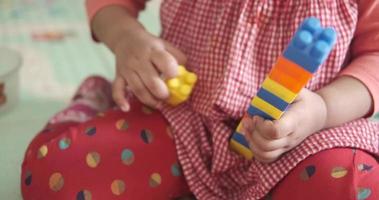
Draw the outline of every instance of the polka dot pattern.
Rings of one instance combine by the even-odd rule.
[[[345,177],[348,172],[348,170],[343,167],[334,167],[332,170],[331,175],[332,177],[337,179],[340,178]]]
[[[122,131],[124,131],[128,130],[129,126],[127,122],[125,121],[127,120],[121,119],[116,122],[116,126],[117,130]]]
[[[91,136],[95,135],[96,133],[96,127],[88,127],[85,131],[86,135]]]
[[[160,174],[156,173],[153,173],[150,178],[149,181],[149,183],[150,187],[154,188],[159,186],[162,182],[162,180]]]
[[[100,154],[96,152],[91,152],[87,154],[86,158],[86,162],[89,167],[94,168],[95,168],[100,164],[101,158]]]
[[[153,142],[153,135],[151,131],[147,129],[143,129],[141,132],[140,136],[144,143],[149,144]]]
[[[71,140],[68,138],[61,138],[63,139],[59,140],[59,144],[58,144],[60,149],[63,150],[64,150],[70,147],[71,143]]]
[[[48,153],[48,147],[46,145],[42,145],[39,149],[37,153],[37,158],[40,159],[46,157]]]
[[[365,200],[369,198],[371,194],[371,190],[368,188],[358,188],[358,192],[357,197],[358,200]]]
[[[63,188],[64,184],[64,179],[61,173],[57,172],[55,173],[54,173],[50,176],[49,181],[49,187],[52,191],[57,192],[61,190]]]
[[[83,191],[80,191],[77,193],[76,200],[92,200],[92,193],[90,191],[86,190],[81,190]]]
[[[173,176],[177,177],[182,175],[182,172],[180,167],[178,163],[176,163],[172,165],[171,168],[171,172]]]
[[[127,165],[131,165],[134,161],[134,153],[129,149],[124,149],[121,154],[121,159],[123,164]]]
[[[123,194],[125,192],[126,188],[124,181],[120,180],[114,180],[111,185],[111,190],[114,195],[119,196]]]
[[[30,171],[26,171],[25,176],[24,183],[26,186],[30,186],[32,182],[32,173]]]
[[[313,165],[309,166],[308,166],[301,172],[300,177],[301,180],[306,181],[310,179],[315,173],[316,171],[316,167]]]
[[[358,170],[362,172],[369,172],[372,168],[372,166],[371,165],[363,164],[359,164],[358,166]]]
[[[142,106],[142,109],[141,109],[143,113],[149,115],[153,113],[155,111],[153,109],[146,106]]]

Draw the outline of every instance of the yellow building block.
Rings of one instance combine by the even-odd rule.
[[[255,96],[251,102],[251,106],[252,105],[269,115],[276,120],[280,118],[283,113],[283,112],[265,101],[257,96],[256,97]]]
[[[264,81],[262,85],[263,88],[268,91],[274,94],[282,99],[288,103],[292,103],[295,98],[296,98],[297,94],[292,92],[292,91],[281,85],[268,77],[267,77]]]
[[[247,148],[238,142],[234,140],[230,140],[230,148],[236,152],[237,152],[246,158],[246,159],[251,160],[253,158],[253,154],[251,150]]]
[[[178,76],[175,78],[170,79],[165,82],[168,87],[170,95],[167,101],[167,103],[174,106],[179,104],[187,100],[188,99],[197,80],[197,76],[193,73],[188,71],[183,67],[185,66],[179,66],[178,72],[179,72]]]

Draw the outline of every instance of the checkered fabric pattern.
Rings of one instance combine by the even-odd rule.
[[[191,189],[199,199],[214,199],[237,200],[260,199],[266,194],[292,169],[301,161],[310,155],[325,149],[344,146],[360,148],[378,154],[378,141],[379,125],[364,119],[360,119],[335,128],[322,131],[312,135],[291,151],[285,154],[277,161],[271,164],[263,164],[256,161],[248,161],[229,150],[228,140],[240,119],[248,107],[250,99],[255,95],[266,75],[286,46],[299,24],[307,17],[314,16],[320,19],[323,26],[333,26],[338,34],[337,43],[327,61],[315,75],[307,86],[308,89],[316,90],[326,85],[340,73],[354,33],[358,17],[357,2],[353,0],[301,0],[274,1],[264,0],[219,0],[215,1],[205,0],[164,0],[161,9],[161,18],[163,29],[162,37],[179,47],[188,57],[187,67],[198,75],[199,79],[190,101],[175,108],[167,106],[163,108],[163,113],[171,124],[175,135],[175,140],[180,161]]]

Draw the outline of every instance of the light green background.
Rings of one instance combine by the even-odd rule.
[[[64,107],[67,103],[75,88],[83,78],[91,74],[100,74],[109,78],[113,77],[113,57],[105,48],[92,42],[86,24],[86,19],[83,0],[0,0],[0,46],[10,47],[20,52],[24,58],[24,62],[21,73],[21,92],[20,103],[12,111],[5,113],[0,113],[0,200],[6,199],[13,200],[22,199],[20,193],[20,169],[25,149],[33,137],[53,114]],[[51,30],[62,29],[67,30],[73,30],[75,35],[62,42],[37,42],[31,37],[32,33],[44,30]],[[151,32],[158,34],[159,30],[159,16],[158,12],[159,0],[150,2],[146,11],[141,14],[140,19]]]

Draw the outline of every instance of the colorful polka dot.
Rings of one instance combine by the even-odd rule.
[[[59,147],[61,150],[65,150],[65,149],[69,148],[69,147],[71,144],[71,140],[68,138],[61,138],[63,139],[59,140]]]
[[[341,178],[345,176],[346,176],[346,175],[348,172],[348,170],[343,167],[335,167],[332,169],[331,176],[334,178]]]
[[[149,183],[150,187],[154,187],[152,188],[158,187],[161,183],[162,182],[160,174],[156,173],[153,173],[150,178]]]
[[[150,114],[154,112],[155,111],[151,108],[146,106],[142,106],[142,112],[145,114]]]
[[[30,171],[26,171],[25,176],[24,182],[26,186],[30,186],[32,182],[32,173]]]
[[[176,177],[181,176],[182,172],[181,173],[181,169],[178,163],[176,163],[171,166],[171,171],[172,175]]]
[[[123,164],[127,165],[131,165],[134,161],[134,153],[129,149],[124,149],[121,154],[121,159],[123,163]]]
[[[81,190],[83,191],[78,192],[76,198],[76,200],[92,200],[92,195],[90,191],[86,190]]]
[[[371,190],[368,188],[358,188],[358,192],[357,196],[358,200],[364,200],[368,198],[371,194]]]
[[[88,136],[92,136],[96,134],[96,127],[88,127],[85,132]]]
[[[152,143],[153,139],[153,135],[150,130],[146,129],[143,129],[141,132],[141,137],[143,141],[147,144],[148,144]]]
[[[100,154],[96,152],[91,152],[87,154],[86,159],[87,165],[92,168],[95,168],[99,165],[101,158]]]
[[[359,164],[358,166],[358,170],[362,172],[367,171],[367,172],[371,170],[373,166],[365,164]]]
[[[306,181],[310,179],[315,173],[316,169],[315,166],[311,165],[309,166],[308,166],[301,172],[300,177],[301,180]]]
[[[111,185],[111,189],[113,194],[118,196],[124,193],[125,189],[126,189],[124,181],[120,180],[114,180]]]
[[[117,130],[121,131],[125,131],[129,128],[128,123],[123,119],[121,119],[116,122],[116,126]]]
[[[52,191],[57,192],[61,190],[63,188],[64,184],[64,179],[62,175],[63,174],[61,174],[57,172],[55,173],[53,173],[50,177],[49,182],[49,186]]]
[[[46,157],[46,156],[48,153],[48,147],[46,145],[42,145],[39,149],[37,153],[37,158],[40,159]]]

